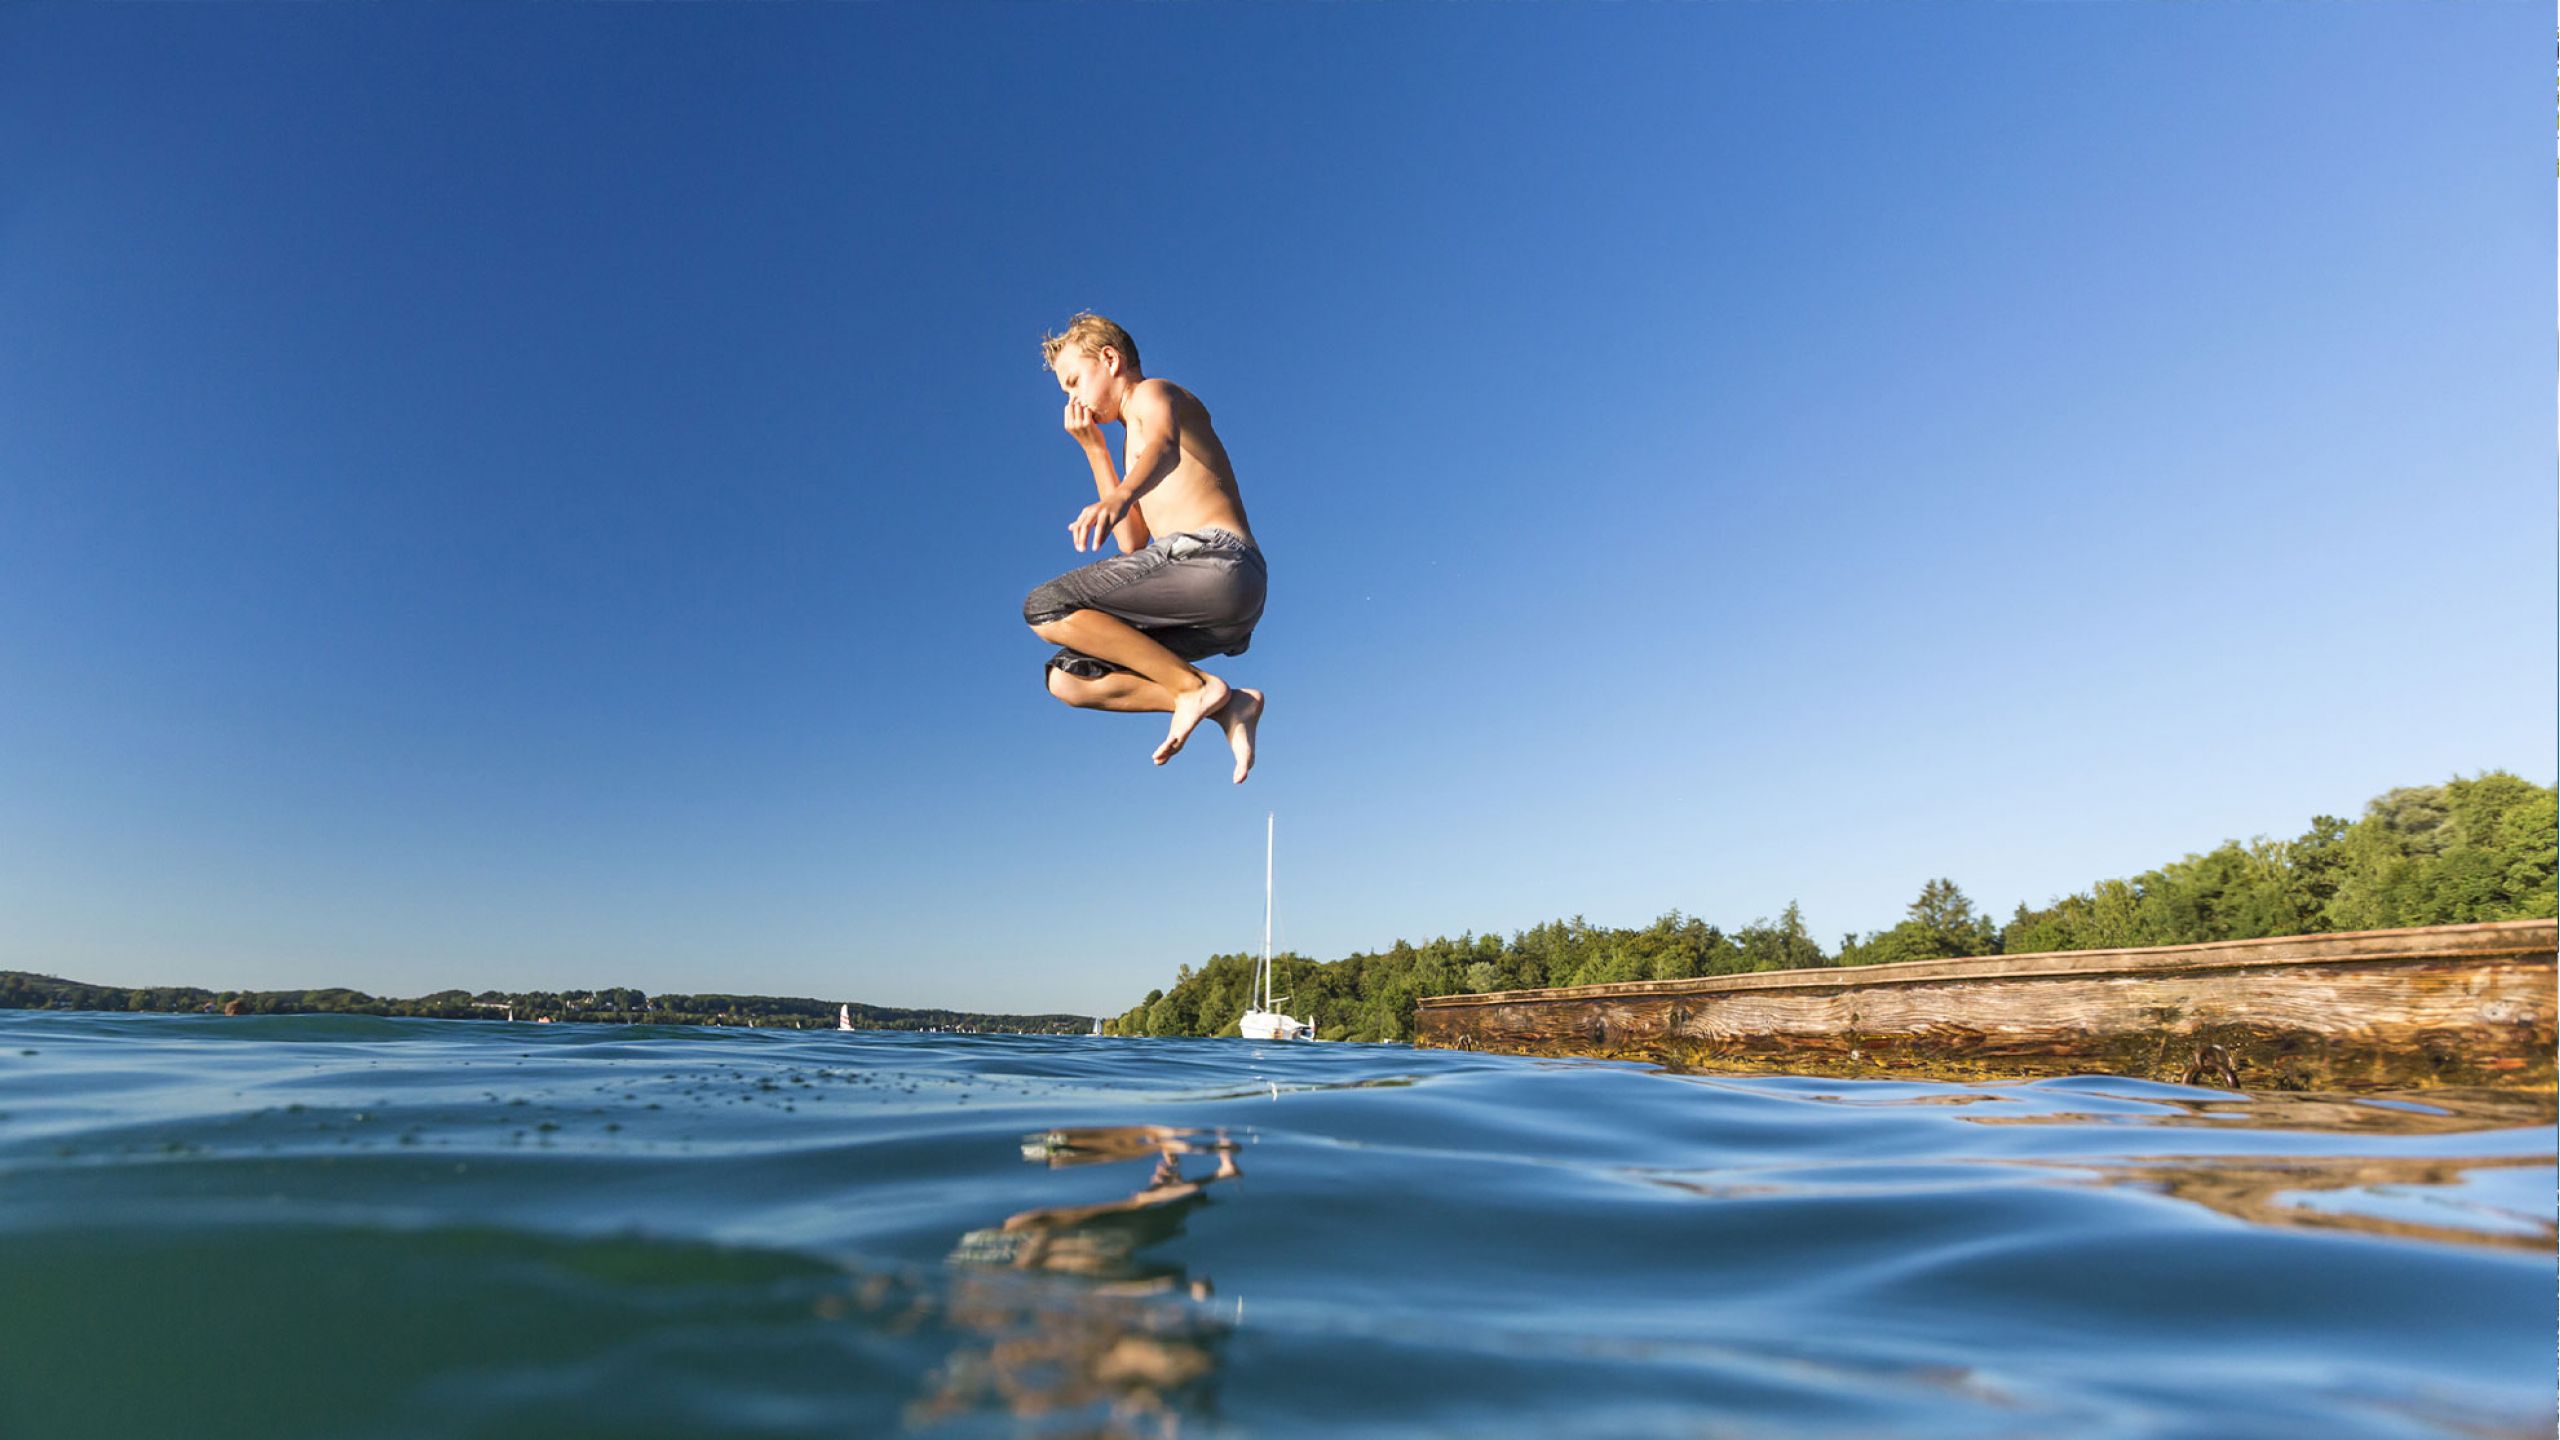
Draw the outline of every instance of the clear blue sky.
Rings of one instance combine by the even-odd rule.
[[[1203,955],[1258,942],[1263,811],[1279,812],[1282,944],[1316,956],[1569,916],[1636,925],[1674,907],[1732,927],[1799,901],[1821,938],[1887,925],[1938,874],[1999,913],[2412,784],[2500,766],[2549,783],[2555,748],[2554,218],[2550,8],[2470,6],[38,7],[0,8],[0,964],[125,985],[728,989],[993,1009],[1118,1010]],[[1073,713],[1044,696],[1021,595],[1075,561],[1064,525],[1091,494],[1035,342],[1090,306],[1214,408],[1272,567],[1267,622],[1227,675],[1271,692],[1263,771],[1236,790],[1214,745],[1150,769],[1159,722]]]

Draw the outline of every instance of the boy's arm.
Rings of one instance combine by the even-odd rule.
[[[1150,541],[1151,535],[1140,507],[1133,502],[1111,532],[1124,553],[1144,548]],[[1107,501],[1119,486],[1120,478],[1115,468],[1107,446],[1098,438],[1085,449],[1100,496]]]
[[[1067,403],[1064,416],[1065,428],[1085,452],[1100,496],[1107,501],[1119,487],[1120,476],[1114,466],[1099,424],[1084,406],[1071,399]],[[1133,503],[1111,531],[1125,553],[1144,548],[1152,539],[1141,509]],[[1100,542],[1098,535],[1093,543],[1098,550]],[[1078,550],[1084,548],[1079,537]]]
[[[1173,433],[1174,409],[1169,388],[1142,384],[1124,400],[1122,420],[1130,437],[1126,476],[1113,484],[1109,477],[1107,448],[1094,468],[1102,498],[1084,510],[1070,526],[1078,551],[1085,550],[1088,536],[1097,550],[1106,530],[1121,540],[1124,549],[1134,549],[1123,529],[1134,521],[1144,545],[1146,533],[1138,502],[1176,468],[1179,456]]]

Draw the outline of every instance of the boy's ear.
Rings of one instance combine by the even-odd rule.
[[[1107,372],[1115,376],[1121,372],[1125,365],[1125,359],[1115,346],[1105,345],[1098,350],[1097,357],[1102,363]]]

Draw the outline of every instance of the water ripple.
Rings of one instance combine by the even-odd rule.
[[[1668,1075],[1643,1067],[1345,1045],[549,1026],[335,1017],[0,1016],[0,1435],[1196,1435],[2549,1434],[2553,1408],[2554,1109],[2551,1095],[2263,1096],[2095,1077],[1995,1086]],[[149,1383],[95,1384],[102,1357]]]

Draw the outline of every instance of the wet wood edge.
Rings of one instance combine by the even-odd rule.
[[[1850,967],[1822,967],[1691,978],[1436,996],[1417,1001],[1421,1010],[1560,999],[1706,995],[1789,989],[1826,990],[1981,979],[2022,979],[2331,964],[2355,961],[2405,963],[2435,959],[2550,958],[2560,946],[2560,921],[2539,919],[2150,947],[1953,958]]]
[[[2100,1073],[2237,1089],[2346,1090],[2447,1085],[2550,1086],[2555,1072],[2555,921],[2540,920],[2122,950],[2007,956],[1441,997],[1420,1002],[1416,1043],[1423,1046],[1646,1061],[1686,1071],[1981,1080]]]

